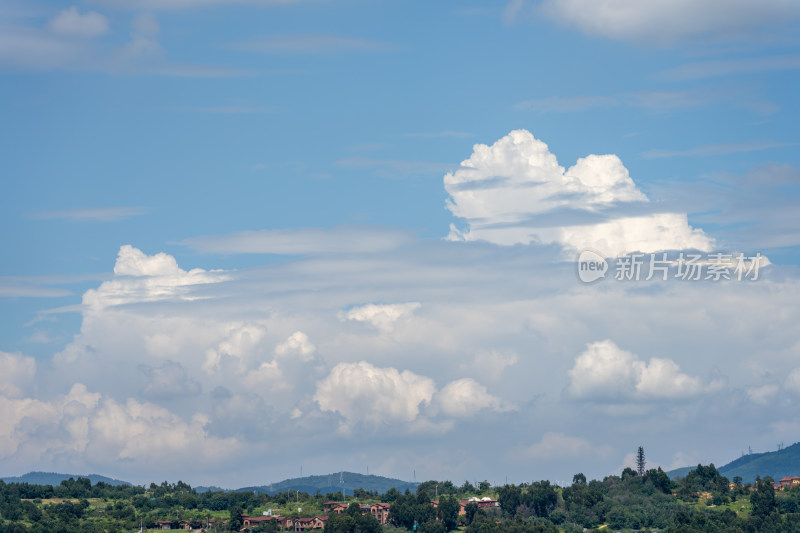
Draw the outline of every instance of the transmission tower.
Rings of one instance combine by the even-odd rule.
[[[644,476],[645,472],[645,465],[646,465],[644,449],[642,446],[639,446],[637,452],[636,460],[637,472],[639,476]]]

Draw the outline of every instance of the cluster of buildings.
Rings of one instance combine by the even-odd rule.
[[[298,531],[319,530],[324,528],[328,518],[327,516],[318,516],[306,518],[293,518],[276,515],[270,516],[259,516],[251,517],[247,515],[243,515],[243,528],[247,529],[258,526],[260,524],[269,522],[272,520],[276,520],[278,527],[284,529]]]
[[[328,516],[319,516],[304,518],[293,518],[276,515],[254,516],[243,515],[244,528],[254,527],[262,523],[267,523],[272,520],[276,520],[278,527],[287,530],[302,531],[319,530],[324,529],[327,522]],[[382,526],[388,522],[390,503],[359,504],[362,515],[372,515]],[[466,506],[472,502],[480,509],[499,507],[498,501],[487,498],[480,499],[476,498],[460,501],[459,515],[466,515]],[[351,504],[340,502],[331,501],[323,503],[323,511],[327,514],[333,513],[340,514],[346,513]],[[431,501],[434,508],[438,507],[438,501]]]
[[[774,484],[775,490],[787,490],[791,488],[800,486],[800,477],[796,476],[791,477],[785,477],[779,480],[779,482]]]
[[[279,528],[289,530],[300,531],[319,530],[324,529],[328,519],[328,516],[321,516],[298,518],[294,518],[277,515],[270,515],[251,517],[247,515],[243,515],[243,528],[254,527],[262,523],[269,523],[272,519],[276,521]],[[368,514],[376,518],[380,524],[386,524],[388,517],[390,506],[388,503],[376,503],[372,504],[360,504],[362,516]],[[330,501],[323,504],[323,511],[327,514],[333,512],[340,515],[348,510],[350,504]]]
[[[244,530],[275,520],[279,528],[285,530],[302,531],[323,530],[327,522],[329,513],[344,514],[351,504],[340,502],[330,501],[323,504],[323,510],[327,516],[320,516],[297,518],[268,514],[261,516],[242,515]],[[375,503],[371,504],[359,504],[362,515],[371,515],[382,525],[387,523],[391,505],[387,503]],[[466,515],[466,506],[473,503],[480,509],[499,507],[498,501],[487,498],[480,499],[476,498],[470,498],[459,502],[459,515]],[[160,521],[155,524],[156,529],[172,529],[175,523],[167,521]],[[188,521],[180,521],[178,528],[189,530],[194,529]],[[439,500],[431,501],[434,508],[438,508]]]
[[[459,516],[466,515],[466,506],[471,503],[476,504],[479,509],[485,509],[499,507],[499,501],[486,497],[480,499],[476,497],[472,497],[465,500],[459,501]],[[432,502],[434,509],[438,507],[439,502],[436,500]]]
[[[791,477],[785,477],[781,479],[777,482],[773,482],[773,487],[775,491],[784,490],[788,490],[795,487],[800,487],[800,477],[796,476]],[[729,488],[732,490],[736,488],[736,484],[732,482],[729,484]],[[756,486],[751,486],[749,490],[752,491],[756,490]]]

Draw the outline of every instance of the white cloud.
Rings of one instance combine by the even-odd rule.
[[[727,143],[700,146],[682,150],[674,150],[654,149],[646,152],[642,155],[647,158],[691,157],[694,156],[706,156],[725,155],[735,153],[741,153],[787,147],[795,146],[799,143],[776,142],[770,141],[757,141],[753,142]]]
[[[588,96],[577,96],[569,97],[559,96],[530,100],[519,103],[516,107],[520,109],[529,109],[539,112],[576,112],[585,111],[590,109],[614,107],[620,104],[619,98],[610,96],[586,95]]]
[[[325,368],[325,364],[318,355],[315,347],[304,332],[297,331],[275,347],[273,359],[263,362],[256,368],[243,376],[242,384],[271,402],[275,406],[281,406],[294,412],[299,409],[290,405],[296,400],[295,388],[301,391],[318,378]]]
[[[678,66],[662,72],[659,76],[671,80],[679,80],[698,79],[710,77],[773,71],[792,70],[800,70],[800,54],[780,56],[769,56],[753,58],[743,58],[727,60],[701,61]]]
[[[610,340],[606,340],[589,344],[586,350],[575,360],[575,364],[569,372],[570,380],[569,391],[572,396],[581,398],[614,396],[627,397],[633,395],[636,389],[637,374],[641,372],[642,364],[633,353],[621,349]]]
[[[294,356],[304,360],[310,360],[317,348],[309,341],[308,336],[301,331],[297,331],[290,336],[287,340],[276,347],[275,352],[277,356],[284,357],[290,357]]]
[[[333,368],[328,376],[318,382],[314,399],[321,410],[340,414],[345,419],[340,428],[346,434],[358,425],[365,429],[374,431],[391,424],[401,424],[409,431],[423,433],[442,433],[454,428],[454,421],[447,418],[468,418],[482,411],[507,412],[515,407],[488,393],[487,388],[470,378],[458,379],[447,384],[438,392],[432,379],[407,371],[400,372],[392,367],[380,368],[361,360],[357,363],[340,363]]]
[[[0,458],[16,457],[21,460],[35,460],[54,455],[66,455],[72,461],[86,461],[110,467],[124,460],[144,461],[153,464],[182,464],[187,467],[193,464],[226,457],[238,451],[239,445],[232,439],[221,440],[209,437],[204,428],[208,421],[204,415],[196,414],[189,423],[164,408],[130,399],[122,403],[88,391],[84,385],[76,382],[67,394],[48,402],[30,398],[12,399],[0,395]]]
[[[163,252],[150,256],[129,245],[124,245],[120,248],[114,270],[114,278],[101,284],[98,289],[87,291],[83,297],[83,304],[96,309],[133,302],[154,301],[172,298],[189,299],[192,286],[218,282],[227,279],[225,274],[218,272],[207,272],[201,269],[194,269],[188,272],[179,268],[174,258]]]
[[[205,359],[201,369],[210,374],[218,371],[229,361],[233,362],[239,373],[244,372],[248,366],[249,361],[256,359],[262,343],[266,335],[266,328],[258,324],[249,323],[232,327],[226,338],[220,342],[217,346],[206,351]]]
[[[793,395],[763,407],[754,403],[743,410],[747,390],[795,368],[798,283],[779,266],[755,283],[666,283],[650,290],[631,282],[584,287],[576,278],[573,266],[551,262],[551,251],[536,247],[503,247],[434,241],[369,255],[335,254],[272,262],[254,269],[202,275],[227,281],[179,287],[189,292],[156,299],[146,282],[189,279],[189,267],[167,256],[128,251],[112,281],[126,282],[125,305],[81,308],[81,330],[66,350],[52,362],[39,359],[30,390],[4,402],[13,429],[4,429],[1,448],[13,454],[1,464],[57,467],[54,457],[76,457],[88,472],[103,465],[124,465],[146,482],[163,470],[149,466],[150,452],[137,443],[123,452],[132,458],[118,464],[123,445],[93,430],[95,414],[112,400],[101,419],[121,421],[123,435],[139,440],[138,423],[150,424],[178,460],[162,469],[179,478],[181,456],[207,453],[190,445],[178,452],[180,437],[205,439],[207,450],[232,437],[248,452],[231,461],[231,487],[250,475],[271,479],[286,472],[273,465],[288,464],[300,454],[322,466],[325,453],[373,468],[374,455],[416,454],[430,445],[431,434],[450,450],[472,429],[468,415],[473,411],[487,430],[470,441],[465,464],[487,457],[485,475],[507,471],[513,460],[495,452],[496,438],[510,416],[495,413],[514,404],[523,423],[508,436],[513,451],[530,446],[548,430],[616,446],[613,465],[598,455],[596,476],[616,467],[630,428],[655,436],[665,458],[681,446],[681,428],[703,424],[696,437],[706,447],[734,419],[757,436],[797,404]],[[656,346],[661,360],[638,348],[629,356],[611,356],[608,364],[584,365],[609,379],[572,383],[568,373],[589,342],[609,337],[623,347]],[[362,322],[345,318],[354,302],[413,302],[421,306],[391,322],[391,333],[373,327],[367,319],[381,313],[364,313]],[[62,417],[60,392],[74,382],[85,383],[88,394],[103,394],[92,408],[90,398],[71,404],[76,414]],[[184,378],[200,385],[199,395],[191,384],[181,390],[192,397],[158,395],[158,387],[145,392],[147,371],[157,383],[179,383]],[[723,367],[731,382],[731,394],[704,394],[718,386],[692,376]],[[734,353],[746,353],[774,373],[757,378]],[[215,475],[211,461],[191,467],[200,482]],[[219,356],[219,369],[206,373],[202,368],[208,349]],[[103,464],[88,462],[95,442]],[[663,417],[640,416],[657,405]],[[575,397],[564,385],[574,385],[586,395]],[[522,479],[539,474],[529,469],[518,471]],[[250,469],[255,457],[261,459],[258,475]],[[628,426],[612,414],[630,414]],[[409,459],[404,473],[421,466]],[[207,424],[193,418],[199,413],[209,416]],[[719,453],[739,453],[731,444]],[[692,401],[670,401],[669,393]],[[793,180],[794,174],[780,175],[778,181]],[[622,387],[624,396],[608,397]]]
[[[23,391],[32,381],[36,372],[36,364],[34,359],[20,354],[13,354],[0,351],[0,394],[8,397],[15,398],[22,397]]]
[[[71,296],[73,293],[68,290],[64,289],[31,284],[17,281],[5,282],[0,278],[0,297],[17,298],[49,298]]]
[[[207,417],[197,414],[187,423],[172,413],[156,405],[129,399],[124,404],[111,400],[104,401],[90,420],[90,430],[95,436],[89,449],[94,456],[105,457],[109,460],[130,459],[163,462],[185,457],[187,453],[199,454],[189,460],[204,462],[219,454],[217,458],[223,458],[236,451],[236,442],[230,439],[222,440],[209,438],[204,428],[208,421]]]
[[[653,358],[648,362],[641,361],[635,354],[620,348],[610,339],[589,344],[586,350],[576,358],[574,365],[568,372],[570,379],[568,391],[572,397],[584,399],[617,399],[621,400],[642,399],[684,399],[696,396],[703,392],[703,387],[699,378],[682,373],[676,363],[669,359]]]
[[[131,276],[171,276],[185,274],[178,266],[174,257],[162,252],[156,254],[152,256],[148,256],[141,251],[129,245],[125,245],[120,248],[117,260],[115,264],[114,271],[114,275]]]
[[[590,155],[578,160],[576,164],[565,171],[544,143],[525,130],[515,130],[490,146],[479,144],[474,146],[472,157],[462,162],[459,170],[447,174],[444,179],[445,188],[450,195],[447,205],[453,215],[466,220],[468,228],[462,231],[451,225],[450,240],[484,240],[503,245],[539,243],[561,245],[570,250],[594,248],[611,256],[633,251],[648,252],[688,248],[709,250],[712,242],[702,231],[690,228],[685,214],[661,213],[633,216],[616,213],[613,217],[603,212],[614,206],[642,205],[649,200],[636,186],[619,158],[614,155]],[[598,220],[590,225],[580,222],[591,218]]]
[[[158,25],[153,16],[148,14],[139,15],[134,20],[130,39],[122,44],[99,38],[109,30],[107,19],[99,13],[91,12],[83,14],[76,8],[72,7],[55,16],[46,25],[34,26],[25,21],[13,20],[5,23],[0,34],[0,65],[29,70],[94,72],[159,75],[177,77],[225,77],[249,75],[253,72],[232,68],[185,64],[171,62],[157,38]],[[102,208],[94,213],[90,210],[76,210],[66,215],[78,215],[87,219],[109,216],[119,218],[114,212],[103,212]]]
[[[567,226],[553,230],[542,230],[543,242],[565,243],[573,249],[578,250],[590,248],[600,251],[609,256],[617,256],[636,251],[647,253],[665,250],[692,249],[711,251],[712,240],[701,230],[690,228],[687,215],[675,213],[659,213],[653,215],[637,217],[623,217],[592,225]]]
[[[746,0],[654,0],[646,2],[635,0],[618,0],[611,2],[599,2],[591,0],[545,0],[536,7],[538,11],[560,22],[571,25],[588,34],[617,39],[663,44],[671,44],[694,38],[735,39],[778,30],[784,22],[800,18],[800,6],[791,0],[767,0],[756,3]]]
[[[86,37],[95,37],[109,32],[109,26],[107,18],[99,13],[91,11],[81,14],[76,6],[71,7],[62,11],[50,21],[49,25],[51,29],[57,33],[69,36]]]
[[[356,156],[345,158],[337,161],[337,165],[347,167],[373,169],[376,174],[382,177],[391,178],[398,178],[412,176],[421,176],[437,174],[448,171],[452,165],[428,161],[401,160],[399,159],[380,159]]]
[[[310,34],[302,35],[287,35],[266,37],[233,43],[228,46],[233,49],[270,54],[329,54],[353,51],[388,51],[395,50],[396,46],[390,44],[372,40],[342,35]]]
[[[636,386],[637,391],[642,397],[665,398],[684,398],[694,396],[701,392],[702,386],[699,378],[689,376],[681,372],[679,367],[672,359],[652,358],[646,366],[642,367]]]
[[[547,460],[602,455],[608,454],[610,448],[606,445],[594,445],[587,438],[570,436],[559,432],[547,432],[542,437],[540,441],[529,447],[526,451],[528,455],[540,460]]]
[[[33,218],[42,219],[61,219],[81,221],[86,220],[104,222],[112,222],[122,220],[134,216],[142,215],[147,212],[146,208],[133,206],[119,206],[114,207],[81,208],[77,209],[50,211],[42,211],[31,214]]]
[[[157,37],[160,32],[160,26],[156,17],[150,13],[141,13],[134,18],[132,25],[134,32],[140,35],[151,38]]]
[[[429,139],[436,138],[461,138],[470,137],[474,135],[466,132],[459,131],[447,130],[446,131],[432,132],[424,132],[410,133],[404,134],[404,137],[415,138]]]
[[[134,6],[138,9],[163,10],[176,10],[208,7],[219,5],[225,6],[233,4],[249,4],[257,6],[270,6],[295,3],[301,0],[138,0],[135,4],[131,4],[128,0],[95,0],[98,2],[118,8],[130,8]]]
[[[25,429],[35,425],[50,423],[57,417],[57,413],[53,407],[48,404],[31,398],[15,399],[0,396],[0,459],[4,459],[14,455],[26,439]],[[19,427],[23,422],[25,427]]]
[[[480,411],[485,410],[500,412],[511,410],[511,406],[506,405],[502,400],[488,393],[487,388],[469,377],[447,383],[435,396],[434,403],[445,415],[457,417],[469,417]]]
[[[501,376],[506,368],[513,366],[519,362],[519,358],[517,354],[513,352],[502,352],[495,350],[481,352],[476,355],[473,361],[466,363],[461,366],[461,371],[473,370],[479,376],[486,377],[493,381],[498,380]]]
[[[341,319],[368,323],[382,331],[389,331],[393,329],[394,325],[397,321],[409,319],[420,306],[421,304],[417,302],[408,302],[397,304],[368,304],[350,309],[349,311],[340,313],[339,315]]]
[[[435,385],[432,379],[406,371],[400,372],[394,368],[380,368],[364,361],[356,363],[341,363],[335,366],[327,377],[317,383],[316,391],[313,397],[322,411],[337,412],[345,419],[348,425],[362,423],[371,425],[376,429],[397,422],[411,422],[415,420],[424,406],[430,404],[435,392]]]
[[[795,368],[787,375],[784,386],[786,389],[796,394],[800,395],[800,368]]]
[[[198,395],[201,391],[201,387],[199,383],[189,377],[184,367],[179,363],[168,361],[158,367],[154,367],[144,364],[139,364],[139,370],[145,377],[147,381],[145,386],[142,391],[142,395],[149,398],[159,398],[180,397]]]
[[[738,109],[742,108],[759,115],[768,115],[777,112],[778,108],[772,103],[742,88],[696,88],[685,90],[646,90],[608,95],[560,96],[523,101],[515,106],[519,109],[527,109],[540,113],[549,113],[556,112],[565,113],[620,106],[657,113],[718,105],[725,105]]]
[[[300,228],[281,230],[268,230],[250,231],[220,236],[204,236],[185,239],[182,244],[201,253],[240,254],[282,254],[361,253],[386,251],[411,242],[411,236],[407,231],[394,228],[372,228],[353,226],[339,226],[332,228]]]
[[[766,406],[771,404],[776,396],[780,391],[780,387],[776,384],[765,384],[755,387],[751,387],[746,390],[748,398],[757,405]]]
[[[668,185],[653,193],[662,196],[671,195],[678,204],[691,205],[692,212],[705,213],[696,217],[700,224],[713,224],[721,228],[717,233],[720,240],[739,250],[768,252],[775,248],[788,248],[800,244],[800,216],[794,200],[800,179],[800,170],[792,165],[772,163],[753,167],[739,174],[721,172],[705,175],[702,179],[678,188]],[[734,189],[737,194],[729,194]]]

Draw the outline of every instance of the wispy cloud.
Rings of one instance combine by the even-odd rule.
[[[342,35],[324,34],[299,34],[297,35],[288,35],[263,37],[231,43],[226,46],[232,49],[271,54],[329,54],[360,51],[394,51],[400,49],[395,44],[361,38]]]
[[[682,150],[674,150],[656,149],[645,152],[641,155],[646,158],[659,158],[682,157],[723,155],[756,151],[799,145],[795,142],[793,143],[766,141],[756,141],[752,142],[730,143],[711,144],[700,146]]]
[[[37,344],[55,344],[61,342],[63,339],[60,337],[52,337],[46,332],[42,330],[38,330],[25,339],[27,342]]]
[[[61,219],[79,221],[113,222],[140,215],[147,213],[147,208],[135,206],[119,206],[115,207],[105,207],[83,208],[64,210],[41,211],[31,214],[32,218],[45,220],[56,219]]]
[[[630,106],[643,108],[654,111],[666,111],[674,109],[682,109],[702,106],[723,99],[729,99],[731,95],[723,91],[695,90],[679,90],[675,91],[639,91],[625,96],[627,102]]]
[[[286,254],[290,255],[360,253],[384,251],[396,248],[413,240],[409,232],[395,228],[382,228],[351,226],[339,226],[332,228],[305,228],[249,231],[217,236],[202,236],[187,239],[179,243],[200,253],[215,254]]]
[[[613,107],[620,104],[619,98],[614,96],[585,96],[563,97],[557,96],[547,98],[527,100],[516,105],[516,109],[528,109],[539,112],[574,112],[583,111],[596,108]]]
[[[745,58],[726,60],[694,62],[682,65],[658,73],[659,78],[675,81],[706,78],[740,74],[746,74],[771,71],[794,70],[800,69],[800,54],[780,56]]]
[[[11,283],[0,281],[0,297],[11,298],[18,298],[22,297],[33,298],[49,298],[70,296],[74,293],[65,289],[32,285],[21,283]]]
[[[422,138],[426,139],[433,138],[445,138],[449,137],[454,138],[462,138],[471,137],[474,135],[466,132],[456,131],[449,131],[434,132],[430,132],[408,133],[403,136],[413,138]]]
[[[101,3],[111,7],[122,8],[156,10],[175,10],[199,8],[203,8],[217,6],[228,6],[232,4],[245,4],[257,6],[268,7],[272,6],[298,3],[302,0],[138,0],[132,3],[127,0],[95,0],[96,3]]]
[[[243,114],[245,115],[271,113],[277,111],[273,108],[265,106],[246,106],[224,105],[222,106],[177,107],[170,109],[177,111],[190,113],[209,114],[219,114],[223,115],[230,114]]]
[[[574,27],[587,34],[654,45],[683,45],[705,40],[720,41],[763,40],[785,31],[790,35],[793,27],[785,23],[800,18],[800,5],[786,0],[763,0],[757,3],[746,0],[707,0],[700,2],[665,0],[652,0],[648,2],[637,0],[618,0],[614,2],[597,2],[593,0],[545,0],[531,5],[523,0],[512,0],[506,11],[506,18],[514,19],[534,13]]]
[[[424,161],[413,161],[390,159],[377,159],[362,157],[349,157],[337,161],[337,165],[347,167],[374,168],[377,173],[386,177],[401,177],[425,174],[435,174],[445,172],[452,169],[453,165],[441,163]]]
[[[698,88],[683,90],[652,90],[624,93],[613,95],[587,95],[568,97],[559,96],[528,100],[518,103],[516,109],[530,110],[540,113],[563,113],[578,112],[622,106],[630,108],[636,108],[658,113],[700,107],[710,105],[726,104],[750,110],[759,114],[770,114],[776,110],[775,106],[769,102],[760,101],[752,95],[740,89],[717,88],[713,89]]]
[[[145,65],[121,69],[114,68],[109,71],[118,74],[141,75],[148,75],[181,78],[235,78],[252,76],[258,74],[256,70],[251,70],[219,66],[199,65],[171,63],[156,65]]]
[[[189,64],[170,61],[158,39],[159,25],[154,16],[145,14],[135,17],[129,40],[117,45],[99,38],[109,32],[109,23],[104,15],[91,11],[83,13],[73,7],[57,14],[44,23],[32,23],[36,18],[26,16],[6,17],[0,30],[0,67],[25,70],[46,71],[101,72],[118,75],[141,75],[198,78],[238,77],[252,75],[252,71],[222,66]]]

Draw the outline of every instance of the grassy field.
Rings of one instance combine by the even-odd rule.
[[[719,505],[707,505],[708,498],[700,498],[695,502],[683,502],[693,507],[698,510],[708,509],[721,510],[728,509],[737,513],[740,517],[745,518],[749,517],[751,508],[748,496],[741,496],[734,502],[729,502]]]

